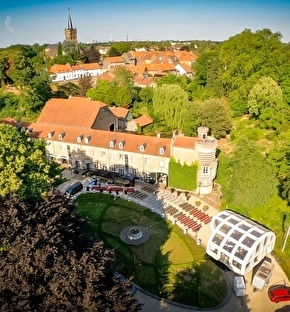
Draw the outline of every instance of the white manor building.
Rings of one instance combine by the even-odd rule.
[[[211,224],[212,233],[208,241],[206,249],[206,253],[213,258],[223,263],[233,271],[240,275],[244,275],[254,268],[267,254],[271,253],[274,248],[276,238],[273,232],[261,225],[241,215],[229,210],[225,210],[212,217]]]
[[[215,138],[208,136],[208,128],[202,126],[198,130],[198,137],[187,137],[182,134],[174,132],[172,138],[163,138],[159,135],[153,137],[151,136],[138,135],[126,132],[126,128],[130,115],[129,111],[123,108],[111,108],[99,101],[93,101],[88,98],[71,97],[67,99],[52,99],[47,102],[36,123],[31,124],[31,129],[35,137],[45,139],[47,143],[47,156],[59,162],[69,164],[73,167],[88,169],[105,169],[123,174],[130,173],[143,178],[154,176],[156,181],[163,182],[167,187],[170,159],[173,158],[181,164],[191,165],[197,161],[199,166],[197,176],[198,194],[207,194],[211,192],[217,168],[217,160],[216,156],[217,142]],[[187,179],[191,177],[183,177]]]

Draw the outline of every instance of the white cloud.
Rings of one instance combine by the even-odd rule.
[[[5,21],[4,21],[6,28],[10,33],[14,34],[15,32],[15,31],[12,25],[12,21],[10,17],[11,16],[7,16]]]

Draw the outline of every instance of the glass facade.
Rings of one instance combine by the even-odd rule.
[[[225,210],[213,217],[211,221],[211,225],[212,233],[208,241],[206,251],[211,257],[222,262],[237,274],[242,275],[246,274],[248,272],[264,258],[266,254],[271,252],[274,248],[276,238],[274,233],[265,227],[241,215],[229,210]]]

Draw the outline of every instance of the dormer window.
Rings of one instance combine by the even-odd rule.
[[[55,132],[56,131],[52,131],[48,133],[48,137],[50,140],[53,136]]]
[[[143,152],[144,152],[146,145],[146,143],[145,143],[141,145],[140,146],[140,151]]]
[[[77,142],[80,143],[82,142],[83,136],[84,135],[79,135],[77,138]]]
[[[112,149],[115,145],[116,141],[116,139],[112,140],[110,142],[110,147],[112,147]]]
[[[87,136],[88,137],[85,137],[84,141],[87,145],[91,139],[91,136]]]
[[[166,147],[164,146],[159,149],[159,153],[162,155],[164,155]]]
[[[59,140],[63,140],[64,136],[65,136],[65,132],[63,132],[59,134]]]
[[[125,143],[124,139],[123,141],[119,142],[119,148],[123,148],[125,144]]]

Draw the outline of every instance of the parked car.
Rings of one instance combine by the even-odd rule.
[[[118,272],[114,272],[114,277],[116,277],[119,281],[120,283],[124,283],[125,281],[126,280],[124,276]],[[130,295],[133,296],[136,292],[136,288],[134,284],[132,282],[132,285],[130,291]]]
[[[290,287],[282,286],[280,287],[274,288],[270,288],[268,292],[269,299],[273,302],[277,303],[283,301],[290,301]]]
[[[89,185],[98,185],[99,181],[97,177],[91,177],[89,180]]]
[[[65,193],[67,197],[70,197],[81,191],[83,188],[83,184],[80,182],[75,182],[66,189]]]

